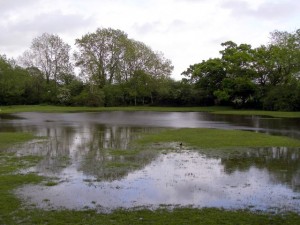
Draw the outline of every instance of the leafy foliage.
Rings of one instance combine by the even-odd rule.
[[[218,105],[233,106],[237,108],[253,108],[258,109],[292,111],[299,110],[300,94],[300,30],[291,33],[279,31],[272,31],[269,44],[254,48],[248,44],[237,44],[232,41],[228,41],[221,44],[220,58],[212,58],[189,66],[182,74],[185,78],[180,81],[176,81],[170,78],[173,67],[170,60],[166,59],[162,53],[153,51],[150,47],[143,43],[129,38],[125,32],[110,28],[99,28],[95,32],[86,34],[75,40],[78,51],[74,53],[74,65],[71,63],[70,48],[58,35],[45,33],[34,39],[29,49],[18,60],[19,65],[12,59],[7,59],[4,55],[0,55],[0,105],[27,104],[41,104],[99,106],[157,105],[164,106],[207,106]],[[79,76],[75,76],[74,67],[77,72]]]
[[[214,99],[214,103],[219,104],[232,105],[239,108],[260,108],[272,110],[299,110],[299,103],[300,99],[299,94],[300,56],[300,30],[295,31],[297,32],[292,33],[276,31],[271,34],[271,39],[270,44],[253,49],[249,44],[237,44],[231,41],[222,43],[224,50],[220,50],[221,58],[210,59],[197,64],[192,65],[185,71],[181,74],[186,75],[190,83],[194,84],[193,88],[207,91],[210,96]]]

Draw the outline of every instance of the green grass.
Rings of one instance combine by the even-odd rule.
[[[21,143],[27,141],[28,141],[34,138],[34,136],[33,135],[29,133],[13,132],[0,132],[0,150],[10,146],[14,144]]]
[[[132,107],[134,106],[126,107],[83,107],[61,106],[54,106],[48,105],[44,106],[38,105],[27,105],[23,106],[0,106],[0,113],[5,114],[9,113],[26,112],[90,112],[113,111],[147,111],[170,112],[210,112],[222,110],[228,110],[231,108],[221,107],[158,107],[140,106]]]
[[[300,141],[295,139],[279,136],[274,136],[260,133],[256,133],[248,131],[230,130],[213,129],[199,128],[186,128],[180,129],[165,130],[161,132],[153,134],[145,135],[144,137],[137,141],[140,144],[146,144],[166,142],[181,142],[187,145],[199,148],[207,148],[211,149],[220,148],[230,148],[253,147],[300,147]]]
[[[233,115],[238,115],[261,116],[265,116],[279,118],[300,118],[300,112],[291,112],[273,111],[255,110],[224,110],[220,109],[222,110],[217,110],[212,113],[218,114]]]
[[[21,105],[16,106],[0,106],[0,114],[4,114],[22,112],[54,112],[58,113],[71,112],[91,112],[114,111],[146,111],[169,112],[209,112],[217,114],[238,115],[249,115],[266,116],[280,118],[300,118],[300,112],[287,112],[275,111],[253,110],[233,110],[229,107],[220,107],[216,106],[208,107],[158,107],[142,106],[116,107],[83,107],[63,106],[41,105]]]
[[[127,225],[145,224],[160,225],[178,225],[176,224],[185,225],[195,224],[202,225],[234,225],[232,224],[241,225],[258,225],[262,224],[267,225],[279,225],[286,224],[295,225],[300,223],[300,216],[295,214],[279,215],[257,214],[245,211],[228,211],[216,209],[204,209],[200,210],[196,209],[177,209],[170,211],[161,209],[156,211],[146,210],[136,210],[132,211],[120,210],[114,212],[110,214],[105,214],[97,213],[94,211],[71,211],[67,210],[55,211],[44,211],[40,210],[30,211],[29,215],[27,211],[18,212],[20,213],[16,215],[23,215],[22,222],[21,224],[27,225],[36,224],[61,225],[65,225],[69,224],[76,225]],[[10,225],[14,223],[6,223]]]

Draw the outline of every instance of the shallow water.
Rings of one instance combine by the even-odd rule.
[[[146,149],[138,154],[121,156],[112,152],[116,150],[130,150],[130,143],[144,133],[154,132],[170,127],[206,127],[228,129],[241,129],[289,136],[299,138],[299,119],[273,119],[261,117],[212,115],[207,113],[116,112],[104,112],[102,113],[75,113],[67,114],[59,113],[55,114],[43,113],[20,113],[7,117],[0,118],[0,131],[27,131],[43,136],[49,137],[49,141],[34,141],[21,146],[10,149],[20,155],[32,154],[44,156],[43,160],[34,168],[29,170],[46,176],[58,185],[48,187],[46,183],[34,186],[30,185],[20,188],[16,192],[19,196],[27,200],[28,204],[48,209],[55,208],[83,209],[94,208],[100,211],[109,211],[120,207],[127,208],[140,207],[155,208],[165,205],[169,207],[179,206],[206,207],[219,207],[231,209],[243,209],[275,211],[294,211],[300,213],[300,150],[284,148],[244,149],[237,154],[225,155],[218,158],[207,156],[200,150],[194,151],[185,146],[181,149],[177,142],[172,144],[173,151],[161,151],[150,149]]]
[[[95,208],[101,211],[107,211],[122,207],[127,208],[138,207],[157,208],[163,205],[173,206],[212,207],[220,207],[230,209],[248,208],[252,210],[263,210],[279,212],[286,210],[300,212],[300,198],[299,191],[299,173],[294,174],[291,181],[285,183],[285,179],[281,179],[286,173],[282,171],[271,171],[266,167],[260,168],[254,165],[242,170],[230,168],[229,173],[226,163],[221,159],[208,158],[194,151],[182,150],[160,155],[150,163],[140,170],[133,171],[122,178],[110,181],[97,181],[94,176],[88,176],[83,172],[69,167],[64,169],[61,174],[59,184],[52,187],[47,187],[39,185],[33,186],[26,186],[18,190],[19,194],[38,206],[49,209],[56,208],[67,208],[72,209]]]

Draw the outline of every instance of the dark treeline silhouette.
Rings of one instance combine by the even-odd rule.
[[[76,40],[77,51],[71,54],[71,47],[67,44],[57,35],[46,33],[34,39],[29,49],[22,54],[17,60],[9,59],[4,55],[0,55],[0,105],[35,104],[45,104],[89,106],[117,106],[140,105],[181,106],[198,106],[225,105],[240,108],[252,108],[272,110],[287,110],[291,111],[300,110],[300,29],[292,33],[278,31],[272,32],[269,44],[253,48],[247,44],[237,44],[231,41],[223,43],[219,58],[213,58],[191,65],[181,74],[185,77],[180,81],[176,81],[170,78],[173,68],[171,61],[165,58],[162,53],[154,51],[144,43],[128,38],[127,34],[122,31],[109,28],[99,28],[93,33],[89,33]]]

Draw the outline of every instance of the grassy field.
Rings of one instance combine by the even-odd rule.
[[[223,110],[222,111],[230,110],[230,108],[224,107],[158,107],[140,106],[132,107],[134,106],[126,107],[83,107],[61,106],[50,106],[34,105],[30,106],[29,104],[25,106],[0,106],[0,113],[4,114],[6,113],[29,112],[90,112],[113,111],[146,111],[169,112],[211,112]]]
[[[274,136],[260,133],[256,133],[248,131],[232,130],[211,129],[199,128],[184,128],[182,129],[173,129],[165,130],[161,132],[144,136],[142,139],[138,140],[138,143],[143,144],[147,144],[165,142],[173,142],[184,143],[184,144],[199,148],[211,149],[220,148],[230,148],[253,147],[283,147],[281,146],[290,147],[300,147],[300,140],[290,138],[281,136]]]
[[[224,110],[220,109],[212,112],[216,114],[235,115],[241,115],[260,116],[265,116],[279,118],[300,118],[300,112],[291,112],[273,111],[254,110],[232,110],[226,109]]]
[[[34,105],[28,105],[24,106],[0,106],[0,114],[10,113],[25,112],[86,112],[90,112],[113,111],[146,111],[169,112],[209,112],[217,114],[236,115],[243,115],[266,116],[280,118],[300,118],[300,112],[286,112],[274,111],[252,110],[234,110],[229,107],[219,107],[215,106],[211,107],[158,107],[140,106],[132,107],[134,106],[128,107],[74,107],[68,106]]]

